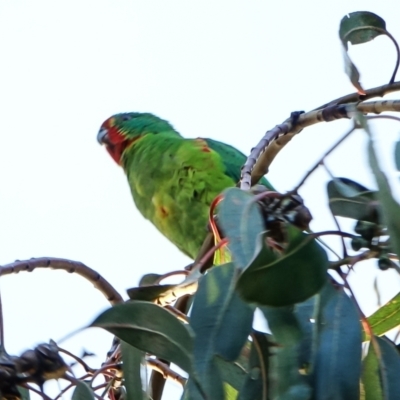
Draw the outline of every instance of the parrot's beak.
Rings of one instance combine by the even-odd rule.
[[[104,127],[101,127],[97,135],[97,140],[101,145],[105,144],[109,144],[108,129]]]
[[[105,147],[108,152],[114,160],[118,165],[121,165],[121,157],[124,150],[125,143],[123,142],[115,144],[111,141],[108,128],[104,126],[102,126],[99,131],[97,135],[97,140],[101,145],[105,145]]]

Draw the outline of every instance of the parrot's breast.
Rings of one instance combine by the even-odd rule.
[[[125,169],[130,185],[133,198],[137,207],[144,217],[150,220],[157,228],[165,236],[187,255],[194,260],[207,234],[207,228],[209,207],[214,198],[226,188],[235,184],[232,178],[225,174],[225,168],[219,154],[207,146],[206,140],[198,139],[185,139],[180,137],[159,134],[144,136],[129,152],[125,158]]]

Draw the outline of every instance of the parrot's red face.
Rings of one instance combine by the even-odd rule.
[[[133,112],[129,113],[116,114],[104,121],[99,130],[97,137],[98,142],[105,145],[108,152],[117,164],[122,166],[122,156],[126,149],[130,147],[141,138],[148,134],[156,134],[160,132],[173,129],[171,125],[166,121],[159,118],[149,113],[144,113]]]
[[[132,140],[125,136],[117,123],[116,119],[115,117],[111,117],[102,123],[97,138],[100,144],[104,144],[108,152],[117,164],[121,165],[122,154],[128,146]]]

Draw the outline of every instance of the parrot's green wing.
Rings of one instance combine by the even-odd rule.
[[[220,142],[212,139],[206,138],[207,145],[221,156],[223,163],[226,169],[224,172],[236,182],[240,181],[241,168],[244,164],[246,160],[246,156],[235,148],[225,143]],[[273,187],[264,176],[259,182],[261,184],[272,190],[276,190]]]
[[[210,207],[213,202],[226,188],[232,187],[240,181],[241,168],[246,160],[246,156],[230,145],[211,139],[196,138],[192,139],[185,139],[167,122],[150,113],[122,113],[113,116],[103,122],[98,134],[98,141],[105,145],[112,158],[123,168],[127,176],[135,204],[142,215],[153,223],[157,229],[183,252],[195,260],[207,234]],[[270,190],[274,189],[266,179],[262,178],[260,183]]]

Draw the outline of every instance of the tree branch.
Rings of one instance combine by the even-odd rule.
[[[83,277],[92,283],[107,299],[112,305],[123,302],[123,298],[111,284],[97,272],[80,262],[65,259],[48,257],[43,257],[39,258],[33,258],[29,260],[17,261],[0,267],[0,276],[16,273],[23,271],[31,272],[37,268],[48,268],[58,270],[64,270],[70,273],[75,273]]]
[[[323,109],[329,106],[340,104],[344,104],[368,100],[377,97],[383,97],[390,93],[395,92],[400,90],[400,80],[399,82],[395,82],[391,84],[387,84],[367,90],[365,91],[365,95],[360,96],[357,92],[346,95],[331,101],[314,109],[315,110]]]
[[[293,123],[293,118],[288,118],[281,124],[266,132],[264,136],[251,152],[242,168],[240,184],[240,188],[247,191],[253,185],[257,183],[268,171],[269,167],[276,156],[282,149],[293,137],[306,127],[322,122],[329,122],[340,119],[347,118],[351,118],[355,109],[365,114],[379,114],[386,111],[396,112],[400,112],[400,100],[381,100],[372,102],[343,104],[334,104],[299,115],[298,119]],[[396,90],[400,90],[400,82],[391,86],[398,85]]]
[[[165,379],[170,379],[184,386],[186,382],[186,379],[176,372],[172,370],[169,366],[162,362],[158,359],[150,358],[146,358],[146,362],[149,367],[155,371],[159,372],[163,377]]]

